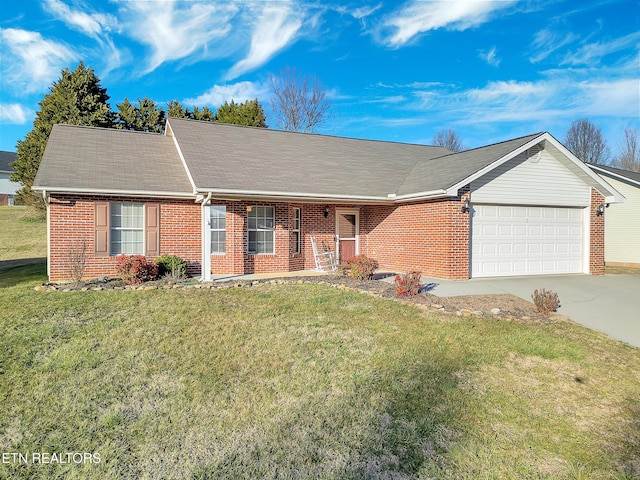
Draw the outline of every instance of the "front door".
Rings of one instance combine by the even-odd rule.
[[[352,258],[358,254],[359,217],[358,210],[336,210],[336,238],[338,258],[340,264],[345,264]]]

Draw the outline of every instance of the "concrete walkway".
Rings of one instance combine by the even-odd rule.
[[[530,301],[532,292],[536,289],[552,290],[558,294],[561,304],[558,312],[567,315],[574,321],[592,329],[603,332],[615,339],[640,347],[640,275],[631,275],[619,274],[602,276],[580,275],[538,276],[483,279],[472,279],[468,281],[450,281],[423,277],[423,282],[431,287],[428,292],[438,296],[449,296],[509,293]]]

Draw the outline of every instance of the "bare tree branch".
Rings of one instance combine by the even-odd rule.
[[[440,146],[449,150],[453,152],[457,152],[467,149],[462,143],[460,138],[454,130],[450,129],[443,129],[433,136],[432,143],[435,146]]]
[[[305,75],[298,75],[296,69],[287,67],[284,71],[280,71],[280,77],[271,76],[270,81],[272,93],[272,108],[276,118],[276,125],[283,130],[298,132],[312,133],[325,122],[330,106],[326,93],[315,76],[309,78]]]
[[[625,137],[620,148],[620,154],[612,161],[612,166],[623,169],[636,172],[640,172],[640,144],[638,141],[638,130],[634,128],[630,128],[625,130]]]
[[[607,164],[610,157],[610,150],[606,140],[603,136],[601,130],[587,119],[580,119],[571,123],[566,135],[565,144],[568,149],[581,160],[586,163],[597,164]]]

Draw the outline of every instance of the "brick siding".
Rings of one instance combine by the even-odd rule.
[[[310,238],[315,236],[320,250],[335,251],[336,208],[358,210],[360,223],[359,252],[378,260],[380,268],[395,271],[420,270],[423,275],[464,281],[470,277],[470,214],[462,211],[463,202],[470,197],[470,189],[467,185],[454,198],[394,205],[329,205],[329,214],[325,217],[325,204],[306,204],[279,202],[251,202],[245,201],[223,202],[211,201],[215,205],[226,205],[226,254],[211,256],[211,272],[215,274],[238,274],[292,271],[316,268]],[[202,241],[201,206],[192,200],[66,195],[51,196],[49,207],[50,243],[50,280],[56,281],[70,278],[73,249],[84,242],[87,254],[85,277],[115,276],[115,256],[99,258],[94,256],[94,201],[160,203],[160,253],[180,256],[188,261],[190,275],[201,275]],[[271,206],[275,208],[275,254],[248,254],[247,211],[253,206]],[[590,273],[598,275],[604,274],[604,216],[596,216],[597,208],[605,199],[592,188],[591,221]],[[294,253],[293,219],[295,208],[301,208],[301,253]]]
[[[590,259],[589,272],[593,275],[604,275],[605,267],[604,255],[605,247],[605,234],[604,232],[606,211],[604,215],[597,215],[597,211],[599,206],[604,203],[604,197],[592,187],[591,192],[590,225]]]

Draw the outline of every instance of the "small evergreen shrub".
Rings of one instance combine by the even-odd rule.
[[[119,276],[128,284],[137,284],[158,278],[158,265],[152,262],[149,262],[143,255],[127,255],[121,254],[116,257],[116,268]]]
[[[378,262],[375,260],[370,258],[365,255],[361,254],[351,258],[348,262],[350,268],[351,274],[354,278],[362,280],[371,280],[373,277],[375,271],[378,267]]]
[[[555,312],[560,305],[560,301],[557,293],[543,289],[539,290],[535,289],[532,295],[532,299],[538,311],[539,312],[548,317],[551,312]]]
[[[395,279],[396,295],[401,296],[415,296],[419,291],[421,285],[420,281],[421,277],[421,272],[416,271],[412,271],[404,274],[399,274],[395,275]]]
[[[159,267],[158,276],[167,276],[178,279],[186,276],[187,272],[187,261],[178,256],[172,255],[164,254],[154,260],[154,263]]]

